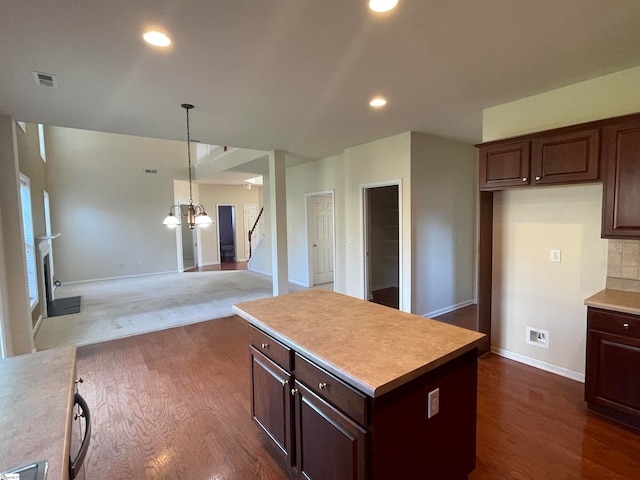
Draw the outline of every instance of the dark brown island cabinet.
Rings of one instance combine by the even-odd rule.
[[[484,335],[332,292],[313,290],[237,304],[233,310],[250,323],[251,393],[252,416],[290,466],[305,478],[317,480],[347,480],[416,478],[445,480],[465,479],[475,467],[477,388],[477,347],[484,339]]]
[[[585,399],[589,410],[640,431],[640,316],[626,313],[588,307],[587,322],[587,345],[585,389]]]

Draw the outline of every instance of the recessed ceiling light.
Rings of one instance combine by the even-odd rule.
[[[387,102],[387,100],[381,97],[376,97],[372,99],[369,103],[371,107],[378,108],[385,106]]]
[[[396,7],[398,0],[369,0],[369,8],[376,12],[386,12]]]
[[[163,33],[156,31],[147,31],[143,36],[144,40],[150,44],[161,47],[166,47],[170,45],[171,41],[169,37]]]

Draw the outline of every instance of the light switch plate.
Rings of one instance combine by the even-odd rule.
[[[439,387],[434,390],[429,392],[427,400],[427,418],[429,419],[439,413]]]
[[[551,250],[550,251],[550,261],[553,263],[561,263],[561,250],[557,250],[553,249]]]

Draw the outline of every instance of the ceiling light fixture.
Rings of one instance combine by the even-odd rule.
[[[369,102],[370,106],[376,108],[380,108],[386,105],[387,102],[385,98],[379,97],[375,97]]]
[[[386,12],[391,10],[397,6],[398,0],[369,0],[369,8],[373,11],[380,13]]]
[[[171,41],[169,37],[165,34],[157,31],[149,31],[144,33],[143,37],[146,42],[152,45],[160,47],[166,47],[170,45]]]
[[[183,104],[180,106],[186,110],[187,141],[188,161],[189,200],[189,204],[186,208],[186,212],[183,212],[181,205],[177,204],[171,207],[168,214],[162,223],[170,227],[175,227],[181,224],[180,217],[186,217],[189,229],[194,229],[195,226],[201,226],[208,225],[213,223],[212,219],[208,216],[202,204],[194,205],[192,197],[192,177],[190,139],[189,114],[189,110],[195,107],[190,104]],[[179,212],[178,216],[175,212]]]

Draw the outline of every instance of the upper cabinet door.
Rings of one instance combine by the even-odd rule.
[[[481,146],[479,150],[480,158],[480,162],[479,181],[481,190],[487,190],[500,189],[511,186],[522,186],[529,185],[530,181],[530,140],[495,145]]]
[[[604,186],[603,237],[619,238],[629,237],[636,238],[640,237],[640,119],[607,128],[604,134],[604,152],[606,160],[606,181]]]
[[[535,185],[569,183],[598,180],[600,178],[599,171],[599,128],[569,133],[538,136],[532,139],[532,148],[531,159],[533,179],[531,183]]]

